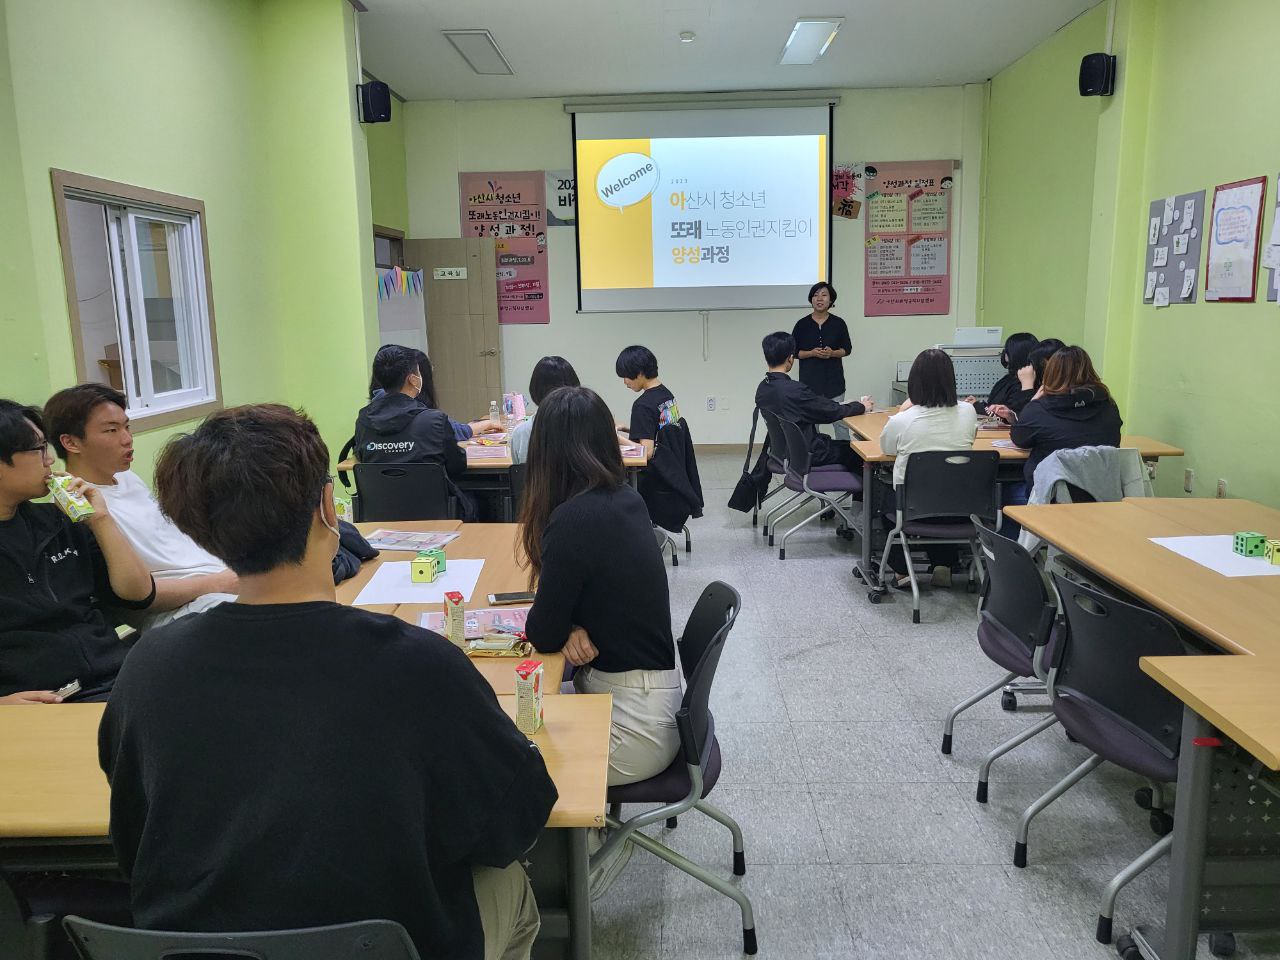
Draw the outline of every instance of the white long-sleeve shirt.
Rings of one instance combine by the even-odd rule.
[[[917,452],[966,450],[972,447],[977,431],[977,417],[973,405],[960,401],[955,406],[945,407],[913,406],[890,417],[880,437],[880,445],[883,452],[896,456],[893,473],[894,487],[900,486],[905,478],[910,453]]]

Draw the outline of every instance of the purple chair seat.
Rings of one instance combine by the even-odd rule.
[[[1149,741],[1138,735],[1127,725],[1110,716],[1106,712],[1064,692],[1060,692],[1053,700],[1052,709],[1068,733],[1077,741],[1106,760],[1151,780],[1161,783],[1170,783],[1176,781],[1178,761],[1176,757],[1169,757]]]
[[[924,537],[946,539],[976,539],[976,531],[969,520],[924,520],[905,521],[903,531],[909,537]],[[896,522],[896,514],[886,513],[885,517],[891,528]]]
[[[768,459],[768,465],[769,469],[772,474],[782,476],[786,474],[781,462],[779,462],[771,456]],[[828,464],[814,467],[811,467],[811,472],[831,472],[844,470],[844,468],[838,464]]]
[[[833,465],[835,469],[829,470],[819,467],[812,470],[808,476],[808,484],[810,489],[816,492],[827,493],[861,493],[863,488],[860,478],[838,466]],[[787,477],[784,481],[785,488],[798,492],[803,492],[804,488],[800,481]]]
[[[1034,675],[1032,651],[1016,637],[994,620],[984,617],[978,624],[977,637],[981,650],[994,662],[1008,671],[1023,677],[1030,677]],[[1060,635],[1058,627],[1055,623],[1047,643],[1043,663],[1050,664]]]
[[[683,751],[679,751],[666,770],[644,781],[608,787],[607,798],[608,803],[672,803],[684,799],[689,793],[691,783]],[[707,797],[717,782],[722,763],[718,742],[712,733],[712,745],[704,773],[703,798]]]

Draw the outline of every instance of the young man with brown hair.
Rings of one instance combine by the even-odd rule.
[[[165,446],[155,470],[158,502],[177,527],[239,574],[239,599],[147,632],[130,653],[100,727],[100,762],[111,783],[111,836],[122,870],[130,877],[135,920],[143,928],[213,931],[282,929],[383,917],[404,924],[424,960],[527,960],[540,923],[529,882],[517,860],[535,841],[558,795],[539,752],[503,713],[491,688],[462,652],[441,637],[390,616],[336,604],[330,564],[339,541],[327,449],[310,419],[282,405],[225,409]]]
[[[157,596],[147,611],[123,618],[144,630],[235,598],[237,579],[227,566],[195,543],[164,516],[146,484],[132,471],[133,441],[124,395],[106,384],[86,383],[59,391],[46,404],[44,413],[50,441],[70,472],[94,485],[102,494],[118,524],[155,579]]]

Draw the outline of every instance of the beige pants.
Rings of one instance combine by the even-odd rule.
[[[575,689],[581,693],[609,693],[613,696],[610,737],[609,785],[618,785],[646,780],[666,769],[679,751],[679,736],[674,719],[682,700],[680,673],[677,669],[663,671],[641,670],[609,673],[586,667],[576,673],[574,679]]]
[[[540,926],[538,909],[525,871],[517,862],[501,869],[481,866],[473,867],[473,884],[484,936],[484,960],[528,960]]]

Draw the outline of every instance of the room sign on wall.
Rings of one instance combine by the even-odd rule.
[[[463,280],[467,279],[467,267],[463,266],[457,267],[439,267],[433,268],[433,280]]]

